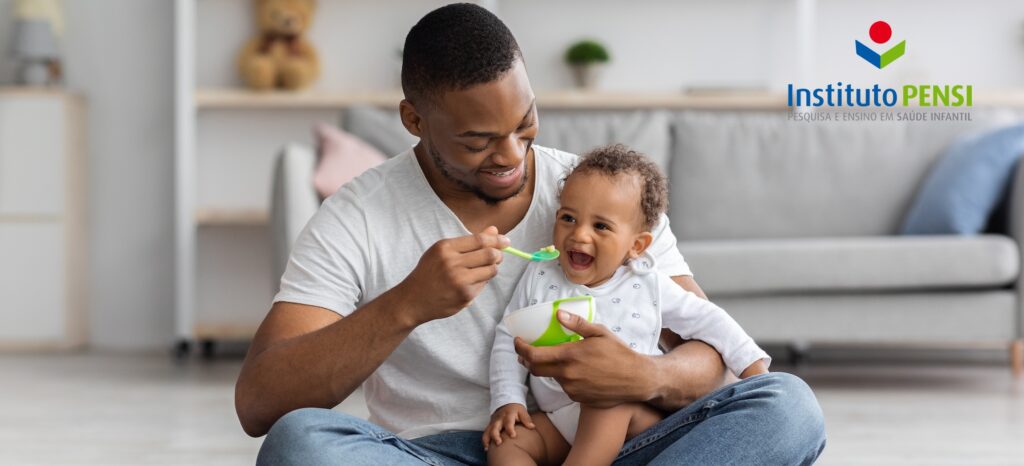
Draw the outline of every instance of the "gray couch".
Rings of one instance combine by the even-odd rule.
[[[975,108],[972,122],[930,124],[907,122],[790,122],[784,112],[667,110],[581,112],[541,109],[539,144],[579,153],[600,144],[622,142],[650,155],[670,176],[670,217],[680,248],[708,296],[729,311],[758,342],[806,345],[887,345],[932,348],[1014,348],[1019,367],[1022,332],[1021,240],[1024,236],[1024,169],[1018,171],[1008,208],[1011,235],[949,236],[899,236],[896,231],[932,164],[955,136],[1018,121],[1022,116],[1011,110]],[[276,168],[272,217],[275,245],[275,281],[279,278],[292,242],[318,204],[310,180],[314,157],[310,148],[292,144],[283,149]],[[392,155],[415,143],[400,125],[396,112],[355,107],[344,114],[342,126]]]

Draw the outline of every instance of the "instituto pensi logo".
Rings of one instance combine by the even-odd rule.
[[[897,59],[904,55],[905,52],[906,40],[901,41],[896,45],[881,53],[877,52],[860,41],[855,39],[856,51],[857,55],[869,63],[880,69],[884,68]],[[871,40],[877,44],[882,45],[888,43],[892,36],[892,29],[889,24],[884,21],[877,21],[869,27],[869,35]]]
[[[887,86],[877,83],[855,83],[845,80],[838,80],[821,86],[810,86],[791,83],[787,85],[787,106],[792,109],[803,108],[849,108],[938,107],[973,107],[973,85],[966,83],[907,83],[897,86]],[[970,112],[842,112],[819,112],[790,112],[791,119],[806,121],[819,121],[842,118],[846,121],[857,120],[934,121],[938,120],[961,121],[970,120]],[[888,23],[880,20],[871,24],[868,31],[870,39],[881,50],[877,51],[855,39],[856,55],[881,70],[903,56],[906,50],[906,40],[901,40],[892,46],[893,31]]]

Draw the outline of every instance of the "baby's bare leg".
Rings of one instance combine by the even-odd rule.
[[[645,403],[625,403],[612,408],[595,408],[582,405],[575,441],[564,465],[611,465],[625,441],[637,435],[661,420],[662,415]]]
[[[531,415],[536,429],[529,429],[522,425],[516,425],[516,438],[510,438],[506,432],[502,432],[502,442],[500,446],[492,443],[488,449],[488,464],[492,466],[505,465],[559,465],[569,452],[569,445],[544,413],[538,412]]]

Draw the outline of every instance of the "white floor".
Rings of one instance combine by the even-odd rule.
[[[233,411],[233,384],[241,361],[231,359],[207,363],[195,361],[179,366],[164,356],[88,355],[54,356],[0,356],[0,464],[28,465],[95,464],[252,464],[261,442],[242,433]],[[841,366],[833,365],[808,367],[800,373],[814,388],[826,414],[829,443],[819,464],[1024,464],[1024,380],[1014,379],[1006,367],[981,367]],[[338,409],[365,416],[365,408],[359,394]]]

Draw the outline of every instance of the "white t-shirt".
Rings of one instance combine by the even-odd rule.
[[[401,282],[415,267],[423,253],[437,241],[470,234],[452,211],[434,194],[411,149],[357,177],[327,199],[296,240],[274,302],[283,301],[324,307],[346,316]],[[371,421],[409,439],[454,430],[483,430],[489,419],[489,359],[496,326],[527,263],[514,257],[506,257],[498,272],[469,307],[448,318],[432,321],[417,327],[363,384]],[[524,219],[507,234],[513,246],[523,250],[534,250],[550,245],[558,202],[558,184],[577,157],[572,154],[534,145],[536,179],[533,199]],[[664,271],[672,276],[692,274],[676,246],[676,240],[663,216],[650,249]]]
[[[726,365],[737,376],[752,363],[762,359],[770,365],[770,358],[722,308],[680,287],[665,273],[659,270],[656,259],[645,254],[617,269],[607,282],[592,288],[574,283],[566,278],[558,261],[529,263],[515,290],[504,315],[531,305],[576,296],[594,296],[595,322],[606,327],[634,351],[650,355],[663,354],[658,346],[661,328],[667,328],[683,338],[700,340],[712,346],[721,354]],[[508,403],[527,405],[527,369],[520,364],[514,349],[513,338],[503,321],[497,327],[490,363],[492,399],[490,405],[491,413]],[[572,403],[556,381],[546,377],[531,377],[529,385],[539,408],[546,412],[552,412]]]

